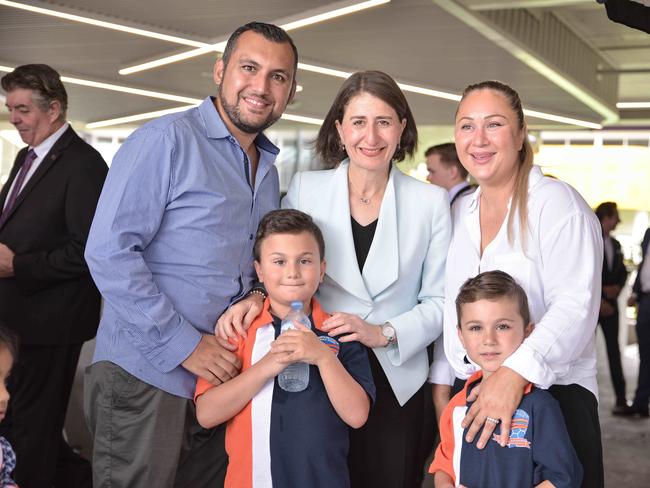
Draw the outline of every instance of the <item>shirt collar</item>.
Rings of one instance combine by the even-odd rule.
[[[529,174],[528,190],[529,194],[535,186],[543,179],[544,175],[540,167],[534,164]],[[479,202],[481,191],[480,185],[477,190],[473,193],[468,208],[471,213],[479,209]],[[507,207],[510,208],[510,202]]]
[[[198,109],[204,122],[206,129],[207,137],[217,139],[228,139],[237,144],[239,144],[233,135],[229,131],[226,125],[222,119],[214,104],[215,97],[209,96],[199,105]],[[260,149],[275,155],[279,154],[279,148],[274,145],[261,131],[255,139],[255,145]]]
[[[37,146],[32,148],[38,158],[41,159],[47,155],[57,141],[69,127],[69,123],[65,122],[62,126],[42,142]]]
[[[262,312],[259,314],[253,322],[250,328],[253,331],[262,326],[269,324],[273,322],[273,317],[270,311],[270,301],[267,297],[264,303]],[[311,299],[311,315],[314,321],[314,325],[317,329],[322,330],[322,323],[330,316],[325,312],[324,312],[319,302],[314,298]]]
[[[468,186],[468,183],[464,180],[458,183],[448,190],[449,199],[451,200],[463,189]]]

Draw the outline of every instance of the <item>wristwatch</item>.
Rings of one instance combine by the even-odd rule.
[[[381,334],[388,340],[386,347],[397,343],[397,339],[396,332],[393,326],[389,323],[386,323],[381,326]]]

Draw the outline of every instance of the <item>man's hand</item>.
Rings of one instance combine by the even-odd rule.
[[[524,389],[529,382],[514,371],[506,367],[502,366],[488,378],[482,381],[477,399],[467,413],[462,423],[463,428],[469,427],[466,438],[467,442],[472,443],[476,435],[482,429],[480,437],[476,445],[480,449],[485,447],[497,425],[501,424],[500,446],[504,447],[507,443],[509,436],[512,417],[523,396]],[[500,422],[487,421],[488,417]],[[471,401],[472,396],[467,399]]]
[[[241,363],[237,356],[230,351],[236,350],[236,346],[228,343],[219,339],[214,336],[204,334],[196,348],[182,364],[184,368],[211,383],[217,385],[225,382],[236,376],[241,368]]]
[[[255,318],[261,313],[265,299],[258,294],[250,294],[248,297],[230,306],[219,318],[215,327],[215,335],[225,340],[229,338],[235,338],[239,335],[245,337],[246,331],[250,326]]]
[[[13,251],[9,247],[2,243],[0,243],[0,278],[14,277],[13,259],[15,255]]]

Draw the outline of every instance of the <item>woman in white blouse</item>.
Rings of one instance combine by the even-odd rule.
[[[499,82],[488,81],[469,86],[465,91],[457,111],[455,123],[455,141],[460,161],[481,186],[476,192],[463,198],[454,208],[452,240],[446,264],[445,287],[444,354],[438,340],[429,379],[439,408],[441,396],[449,400],[450,384],[457,388],[478,368],[466,356],[456,332],[455,298],[462,283],[480,272],[498,269],[511,274],[527,292],[535,329],[515,353],[505,360],[501,368],[481,385],[477,400],[468,412],[463,424],[468,429],[467,440],[482,448],[489,442],[497,423],[486,419],[497,419],[501,424],[501,432],[509,433],[512,416],[522,397],[525,385],[530,382],[551,392],[560,403],[574,447],[584,467],[583,487],[603,487],[602,452],[597,407],[595,332],[599,307],[603,252],[600,226],[590,207],[571,186],[543,175],[539,167],[534,166],[520,99],[513,89]],[[503,446],[507,440],[505,435],[499,439]]]

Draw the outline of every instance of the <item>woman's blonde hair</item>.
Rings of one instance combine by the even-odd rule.
[[[533,149],[527,137],[527,129],[520,97],[514,89],[507,85],[498,81],[491,80],[469,85],[464,91],[460,103],[472,92],[480,90],[491,90],[502,94],[506,99],[517,117],[519,129],[524,132],[524,139],[518,155],[519,164],[517,172],[508,221],[508,242],[513,243],[514,214],[519,213],[519,223],[522,242],[522,246],[525,250],[525,244],[528,225],[528,181],[530,172],[533,166]]]

